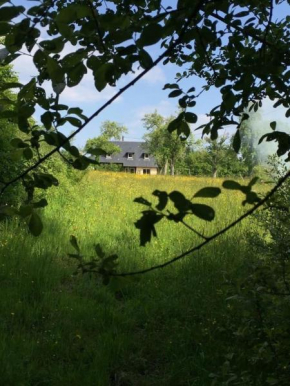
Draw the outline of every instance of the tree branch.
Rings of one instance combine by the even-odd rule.
[[[98,20],[95,14],[95,11],[92,5],[90,0],[87,0],[88,7],[89,7],[92,13],[92,16],[96,25],[97,33],[99,37],[101,45],[105,53],[107,50],[107,49],[102,38],[102,36]]]
[[[50,157],[57,152],[68,142],[72,139],[86,127],[88,123],[92,121],[95,118],[104,110],[110,105],[120,96],[142,78],[153,68],[158,64],[176,48],[182,41],[184,35],[192,21],[197,15],[200,9],[203,4],[204,0],[199,0],[194,8],[193,12],[184,25],[177,39],[171,43],[167,50],[164,51],[149,67],[145,69],[137,76],[112,97],[97,110],[76,130],[70,135],[59,145],[52,150],[44,156],[33,165],[28,168],[22,173],[7,183],[0,191],[0,195],[11,185],[21,179],[29,173],[36,168]]]
[[[214,12],[211,16],[222,22],[228,26],[242,33],[244,36],[253,38],[254,39],[259,42],[265,46],[267,46],[281,53],[281,51],[277,46],[277,44],[273,43],[270,42],[265,39],[265,37],[259,36],[256,34],[242,28],[226,20],[225,18]],[[289,53],[286,51],[282,51],[285,56],[289,57]]]

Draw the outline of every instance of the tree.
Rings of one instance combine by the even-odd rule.
[[[232,176],[239,177],[247,175],[247,168],[244,159],[236,154],[232,147],[232,138],[228,138],[225,136],[221,136],[218,140],[212,141],[208,136],[202,140],[197,141],[194,147],[189,149],[184,160],[184,168],[185,174],[197,175],[201,176],[224,177]]]
[[[159,167],[161,168],[161,173],[167,175],[169,166],[171,176],[175,174],[175,170],[176,162],[180,161],[185,155],[186,147],[189,146],[189,139],[185,140],[179,136],[177,132],[171,133],[169,132],[168,127],[173,118],[164,118],[156,111],[151,114],[146,114],[142,120],[148,132],[144,136],[149,153],[155,157]]]
[[[7,181],[18,175],[25,166],[25,160],[21,158],[21,150],[13,156],[13,147],[10,143],[18,133],[18,129],[17,124],[11,120],[5,119],[2,118],[0,128],[0,157],[1,161],[0,166],[0,182]],[[12,189],[0,198],[0,203],[5,204],[16,204],[22,195],[21,186],[18,184],[16,188]],[[11,65],[10,65],[0,67],[0,81],[2,84],[7,82],[17,84],[19,81],[16,75],[13,71]],[[5,106],[5,102],[7,101],[9,107],[10,101],[15,101],[16,97],[10,90],[0,91],[0,98],[2,102],[1,111],[4,114],[9,114],[10,108]]]
[[[112,121],[106,121],[101,124],[101,135],[92,139],[88,139],[84,148],[84,152],[90,152],[91,149],[99,149],[103,150],[107,154],[112,154],[120,152],[120,147],[109,141],[113,139],[120,140],[122,139],[122,134],[129,132],[126,127]]]
[[[190,136],[190,124],[197,122],[197,115],[192,111],[200,94],[214,88],[220,91],[220,103],[209,112],[210,121],[199,127],[205,135],[210,135],[212,140],[217,140],[219,128],[230,124],[238,127],[232,144],[238,153],[241,142],[240,131],[241,121],[247,119],[247,107],[256,111],[262,106],[265,96],[275,102],[275,106],[282,105],[287,109],[286,116],[290,116],[289,35],[289,18],[274,21],[273,16],[281,3],[286,4],[286,0],[277,1],[261,0],[214,0],[210,2],[203,0],[180,0],[172,6],[167,6],[165,2],[157,0],[121,2],[114,0],[106,2],[106,6],[97,0],[67,2],[63,0],[44,0],[35,6],[16,6],[6,1],[1,2],[0,17],[2,21],[0,34],[6,35],[5,45],[0,52],[1,64],[9,64],[27,49],[39,74],[23,86],[5,83],[1,85],[1,90],[19,88],[16,104],[11,101],[9,114],[1,112],[1,119],[13,118],[18,124],[18,129],[29,137],[29,152],[37,153],[39,142],[45,142],[54,147],[14,178],[2,184],[1,195],[14,184],[28,179],[31,187],[46,189],[53,184],[50,176],[38,172],[40,165],[63,148],[71,154],[73,167],[82,171],[94,161],[80,152],[69,142],[79,133],[99,114],[158,64],[175,64],[181,68],[174,82],[166,84],[163,89],[169,90],[169,98],[178,98],[178,103],[182,110],[168,126],[168,130],[184,137]],[[87,72],[92,71],[96,89],[100,93],[107,85],[116,86],[119,80],[137,67],[144,69],[131,80],[89,117],[85,116],[80,108],[61,104],[61,94],[66,87],[71,88],[80,83]],[[261,141],[274,141],[278,143],[278,156],[285,155],[290,159],[290,136],[278,130],[271,130],[276,125],[273,121],[269,132],[262,136]],[[37,129],[29,122],[36,108],[42,108],[41,121],[46,129]],[[67,137],[59,131],[64,124],[71,124],[76,130]],[[152,58],[147,48],[155,44],[161,49],[158,57]],[[47,96],[42,84],[49,81],[53,90],[53,96]],[[203,80],[203,86],[196,91],[194,80],[196,76]],[[63,54],[64,49],[72,46],[70,54]],[[46,40],[40,39],[41,31],[45,32]]]
[[[211,165],[212,169],[212,177],[215,178],[217,177],[218,169],[221,163],[224,159],[226,156],[226,151],[227,147],[226,146],[227,136],[224,135],[215,140],[212,140],[208,137],[205,138],[206,143],[207,141],[208,146],[206,147],[206,151],[208,160]]]
[[[109,140],[113,139],[116,140],[122,140],[122,135],[128,133],[128,129],[124,126],[123,126],[116,122],[106,120],[108,121],[104,121],[101,125],[101,135],[105,138]]]

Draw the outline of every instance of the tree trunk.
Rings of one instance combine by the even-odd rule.
[[[212,170],[212,177],[215,178],[217,177],[217,168],[215,165]]]
[[[167,175],[168,171],[168,160],[166,159],[163,169],[163,174],[166,175]]]
[[[170,173],[173,177],[175,173],[175,166],[173,161],[171,161],[171,166],[170,170],[171,168]]]

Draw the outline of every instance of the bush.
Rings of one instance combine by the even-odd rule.
[[[222,330],[226,330],[229,341],[233,340],[234,344],[229,344],[222,371],[217,374],[213,374],[213,384],[224,385],[275,385],[284,386],[289,385],[290,368],[289,359],[290,335],[289,321],[290,317],[290,261],[289,257],[290,233],[290,218],[289,214],[290,206],[289,194],[290,188],[289,179],[269,203],[254,216],[251,228],[248,233],[249,248],[246,260],[242,269],[238,274],[239,279],[235,280],[228,278],[229,287],[228,292],[229,312],[225,317],[225,325]],[[269,176],[276,182],[287,170],[284,164],[275,157],[271,157],[269,161]]]

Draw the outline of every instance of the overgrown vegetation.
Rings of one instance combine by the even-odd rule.
[[[138,246],[139,235],[133,224],[139,218],[140,204],[132,204],[135,197],[142,195],[149,200],[153,189],[172,191],[178,185],[186,197],[206,186],[221,186],[223,180],[162,176],[156,177],[136,176],[112,173],[89,172],[79,184],[68,189],[56,187],[47,196],[50,205],[43,210],[45,225],[43,233],[36,241],[18,222],[1,224],[1,311],[2,319],[1,328],[2,344],[1,348],[2,378],[4,383],[29,385],[45,382],[51,385],[61,385],[65,383],[91,385],[211,385],[216,378],[219,386],[236,374],[236,384],[250,385],[239,376],[245,371],[253,384],[266,385],[260,380],[272,376],[272,369],[261,366],[267,362],[260,358],[261,367],[249,366],[246,356],[251,360],[257,353],[255,347],[242,345],[235,331],[242,329],[245,343],[249,337],[241,315],[247,314],[255,319],[255,311],[251,314],[248,304],[240,303],[236,309],[228,294],[237,294],[233,287],[245,279],[244,263],[247,259],[249,246],[247,238],[250,221],[244,223],[197,254],[161,271],[136,279],[113,279],[108,286],[103,286],[99,280],[89,275],[72,275],[76,268],[75,260],[67,256],[75,251],[69,243],[71,233],[78,238],[82,254],[94,256],[93,244],[101,244],[106,255],[117,253],[121,270],[131,270],[150,266],[183,251],[197,241],[198,237],[186,228],[182,233],[178,224],[166,222],[157,224],[158,238],[144,248]],[[204,198],[203,203],[212,203],[218,215],[214,222],[208,223],[201,220],[189,222],[204,233],[210,234],[241,215],[243,195],[237,191],[233,193],[224,192],[215,200]],[[22,243],[15,243],[14,236],[17,230]],[[225,363],[231,353],[233,358],[229,367]],[[259,185],[257,190],[265,192],[265,186]],[[67,208],[59,217],[60,207]],[[270,347],[265,347],[266,356]]]
[[[274,21],[275,10],[285,1],[245,0],[179,0],[172,8],[157,0],[121,2],[108,0],[105,5],[97,0],[82,1],[44,0],[31,8],[16,5],[6,0],[0,2],[0,35],[6,35],[0,54],[1,65],[6,66],[21,54],[30,56],[38,74],[24,85],[18,83],[8,66],[1,70],[1,143],[0,207],[1,289],[1,382],[6,385],[73,384],[109,386],[194,385],[288,385],[290,373],[288,353],[289,343],[289,205],[287,180],[289,171],[281,179],[281,170],[275,166],[274,178],[276,183],[268,200],[259,198],[253,190],[257,189],[256,179],[240,182],[215,180],[214,186],[210,179],[127,176],[123,174],[82,173],[90,165],[98,165],[97,160],[79,151],[72,141],[92,120],[158,64],[174,64],[181,68],[174,81],[165,85],[169,98],[177,98],[180,111],[174,119],[160,121],[158,127],[147,120],[152,141],[161,139],[163,154],[159,154],[164,171],[169,163],[172,175],[178,166],[183,172],[198,160],[201,167],[193,173],[204,175],[252,175],[258,161],[244,127],[251,111],[257,112],[267,96],[276,106],[283,105],[290,117],[289,80],[289,16]],[[116,85],[139,67],[140,72],[87,118],[80,108],[61,104],[61,95],[65,88],[77,86],[88,72],[92,72],[97,92]],[[194,110],[199,96],[213,88],[220,91],[218,106],[208,111],[209,121],[198,128],[210,138],[206,147],[197,152],[184,145],[198,117]],[[290,158],[290,136],[273,120],[258,142],[277,142],[277,155]],[[115,277],[116,260],[123,275],[169,262],[174,264],[137,279]],[[235,154],[218,135],[221,128],[233,124],[237,130],[231,141]],[[104,136],[85,150],[94,157],[103,153],[99,143],[109,145]],[[60,130],[65,123],[74,126],[76,130],[66,137]],[[199,203],[192,203],[193,195],[205,186],[207,194],[197,194]],[[186,258],[201,237],[204,245]],[[43,126],[39,126],[32,118],[37,108]],[[47,80],[54,92],[49,97],[45,88]],[[245,217],[239,217],[249,205],[254,205]],[[201,79],[198,91],[192,76]],[[140,215],[137,203],[147,207]],[[154,45],[157,53],[154,58],[149,47]],[[165,143],[173,148],[164,155]],[[241,150],[245,168],[237,154]],[[103,261],[112,266],[107,272]],[[17,186],[21,181],[23,188],[20,193]],[[77,175],[67,164],[80,171]],[[236,227],[226,227],[233,220]],[[248,215],[257,212],[250,222]],[[219,190],[220,185],[232,191]],[[97,263],[98,275],[92,269]],[[264,194],[264,185],[257,188]],[[178,262],[173,256],[183,256]],[[63,183],[57,191],[58,180]]]

